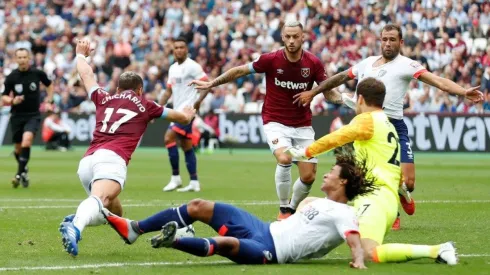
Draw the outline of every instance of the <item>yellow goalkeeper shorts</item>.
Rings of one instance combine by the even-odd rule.
[[[399,198],[390,190],[386,187],[382,187],[371,194],[365,196],[359,197],[354,200],[354,206],[357,212],[357,216],[359,221],[359,226],[361,239],[367,238],[377,242],[378,244],[382,244],[385,236],[390,230],[397,216],[398,210],[398,204]]]

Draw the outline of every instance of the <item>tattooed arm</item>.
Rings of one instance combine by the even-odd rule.
[[[315,94],[313,95],[317,95],[322,92],[324,93],[324,94],[329,92],[330,90],[339,86],[345,83],[350,80],[352,79],[349,75],[348,70],[346,70],[333,76],[324,81],[317,86],[311,91]],[[338,96],[340,97],[340,93]],[[325,97],[328,99],[326,95]]]
[[[227,71],[212,81],[206,81],[194,80],[188,85],[196,85],[196,89],[204,90],[212,88],[232,81],[237,79],[243,76],[253,73],[251,70],[249,65],[243,65],[241,66],[235,67]]]
[[[323,93],[324,96],[327,101],[332,103],[335,104],[339,105],[343,104],[343,100],[340,92],[336,89],[334,89],[324,92]]]
[[[333,76],[322,82],[316,87],[312,91],[307,91],[294,95],[295,99],[293,103],[295,104],[297,103],[301,105],[306,106],[311,103],[312,99],[317,95],[322,92],[323,92],[326,99],[330,102],[337,104],[341,104],[343,103],[340,92],[332,89],[341,85],[352,79],[349,75],[349,69]]]

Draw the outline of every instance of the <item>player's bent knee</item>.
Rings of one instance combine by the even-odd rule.
[[[187,205],[187,210],[188,214],[192,217],[196,217],[197,216],[210,206],[210,202],[202,199],[192,199]]]
[[[95,180],[91,185],[91,195],[96,196],[100,199],[104,207],[107,207],[112,204],[113,200],[118,196],[121,191],[121,185],[117,182],[113,180],[105,179],[101,179],[99,180]]]
[[[301,175],[301,181],[306,184],[313,184],[314,180],[315,182],[316,174],[314,173],[308,173],[304,175]]]
[[[276,157],[278,163],[283,165],[287,165],[292,163],[292,159],[291,156],[290,156],[286,154],[282,153],[277,156]]]

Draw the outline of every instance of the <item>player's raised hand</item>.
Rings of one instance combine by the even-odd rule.
[[[351,268],[360,269],[367,269],[367,268],[364,263],[365,262],[359,261],[355,261],[357,262],[350,262],[349,264]]]
[[[472,87],[466,90],[465,94],[465,98],[466,98],[474,103],[478,103],[483,101],[484,100],[484,96],[482,92],[478,90],[481,87],[479,86],[475,86],[477,87]]]
[[[302,106],[305,107],[309,105],[312,101],[315,95],[312,91],[306,91],[294,95],[293,97],[294,99],[293,104],[298,104],[298,106]]]
[[[192,80],[188,85],[189,86],[190,86],[194,85],[196,89],[201,90],[206,90],[212,88],[212,81],[193,80]]]
[[[298,146],[290,146],[284,150],[284,153],[288,154],[294,158],[300,160],[308,160],[308,158],[306,155],[306,150],[304,147]]]
[[[82,39],[84,40],[79,40],[77,41],[76,50],[76,54],[81,54],[85,56],[86,57],[88,57],[91,51],[90,46],[91,48],[90,41],[87,39]]]

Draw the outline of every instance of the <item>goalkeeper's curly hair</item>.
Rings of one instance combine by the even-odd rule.
[[[365,157],[361,160],[356,160],[355,155],[353,150],[344,147],[343,150],[336,155],[336,165],[341,166],[340,178],[347,180],[345,188],[346,195],[349,201],[353,200],[358,196],[368,194],[374,191],[379,188],[375,184],[377,178],[371,177],[367,177],[367,173],[368,173],[370,169],[367,165],[367,161]]]

